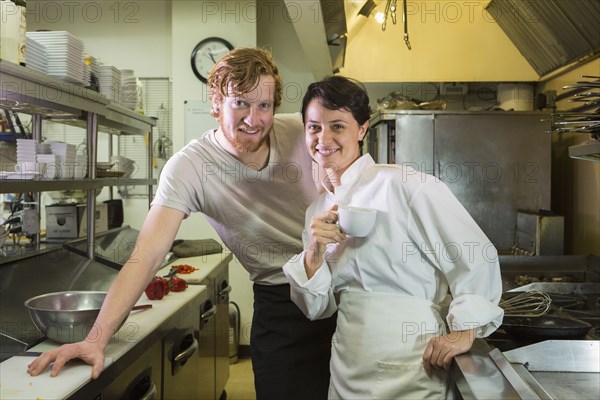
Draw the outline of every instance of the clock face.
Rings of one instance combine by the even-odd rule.
[[[194,73],[202,82],[207,83],[208,77],[213,67],[220,58],[228,52],[233,49],[232,45],[224,39],[215,37],[211,37],[203,40],[197,44],[192,52],[191,59],[191,65]]]

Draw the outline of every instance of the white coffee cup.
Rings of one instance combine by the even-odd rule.
[[[338,223],[343,233],[355,237],[366,237],[371,231],[376,222],[377,210],[369,208],[356,207],[352,206],[340,206],[337,211],[338,219]]]

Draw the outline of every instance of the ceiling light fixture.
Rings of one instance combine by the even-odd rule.
[[[392,23],[395,25],[397,21],[396,13],[397,9],[397,0],[387,0],[386,3],[385,12],[377,12],[374,17],[377,23],[381,24],[382,31],[386,31],[388,15],[391,15]],[[404,25],[404,41],[408,49],[411,50],[411,46],[408,33],[407,8],[407,0],[403,0],[403,13],[402,18]],[[373,12],[377,6],[373,0],[367,0],[359,10],[357,16],[360,15],[364,16],[368,18]]]

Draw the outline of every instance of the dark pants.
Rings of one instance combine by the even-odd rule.
[[[290,299],[290,285],[267,286],[254,284],[254,311],[250,343],[257,400],[318,400],[327,398],[330,377],[329,366],[331,347],[331,339],[335,329],[336,315],[327,319],[315,321],[308,320]]]

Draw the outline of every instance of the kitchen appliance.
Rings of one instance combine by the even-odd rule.
[[[412,169],[406,169],[404,173],[414,175],[417,171],[433,175],[446,184],[501,254],[511,254],[515,239],[517,211],[550,209],[551,153],[551,138],[547,133],[551,126],[548,114],[536,112],[467,112],[451,111],[399,110],[374,113],[370,120],[369,151],[376,162],[401,164]]]
[[[540,210],[537,212],[517,211],[515,238],[515,244],[513,247],[513,254],[536,255],[560,255],[564,254],[564,217],[545,210]]]
[[[505,317],[502,326],[485,341],[504,352],[549,339],[569,339],[596,340],[600,339],[600,257],[590,256],[500,256],[500,265],[505,292],[503,296],[521,294],[533,291],[540,291],[548,294],[552,301],[550,311],[545,315],[534,319]]]
[[[234,364],[238,362],[238,356],[240,336],[241,331],[240,312],[239,306],[235,302],[231,301],[229,309],[230,309],[229,316],[229,360],[230,364]]]
[[[209,327],[210,323],[216,314],[216,309],[208,297],[208,293],[204,292],[202,296],[187,305],[178,313],[178,317],[173,322],[173,328],[164,336],[162,354],[164,368],[163,373],[163,398],[173,400],[182,399],[214,399],[214,347],[211,342]]]
[[[223,260],[201,284],[206,285],[210,301],[215,307],[215,317],[206,322],[206,328],[208,333],[207,340],[214,344],[214,370],[215,372],[214,389],[217,400],[225,390],[225,386],[229,376],[229,294],[232,288],[229,284],[228,271],[228,264],[231,256],[223,256]]]
[[[52,205],[46,206],[46,237],[48,241],[52,241],[78,238],[83,237],[87,234],[87,206],[84,204],[73,204],[69,205],[61,204]],[[96,232],[103,232],[108,229],[107,204],[97,204],[95,212],[95,226]]]
[[[107,206],[108,229],[112,229],[121,227],[124,221],[123,203],[121,199],[113,199],[104,201]]]
[[[119,372],[115,379],[102,390],[98,398],[107,399],[136,400],[153,400],[162,398],[162,376],[161,341],[157,341],[151,346],[147,347],[143,353],[139,355],[123,370]]]

